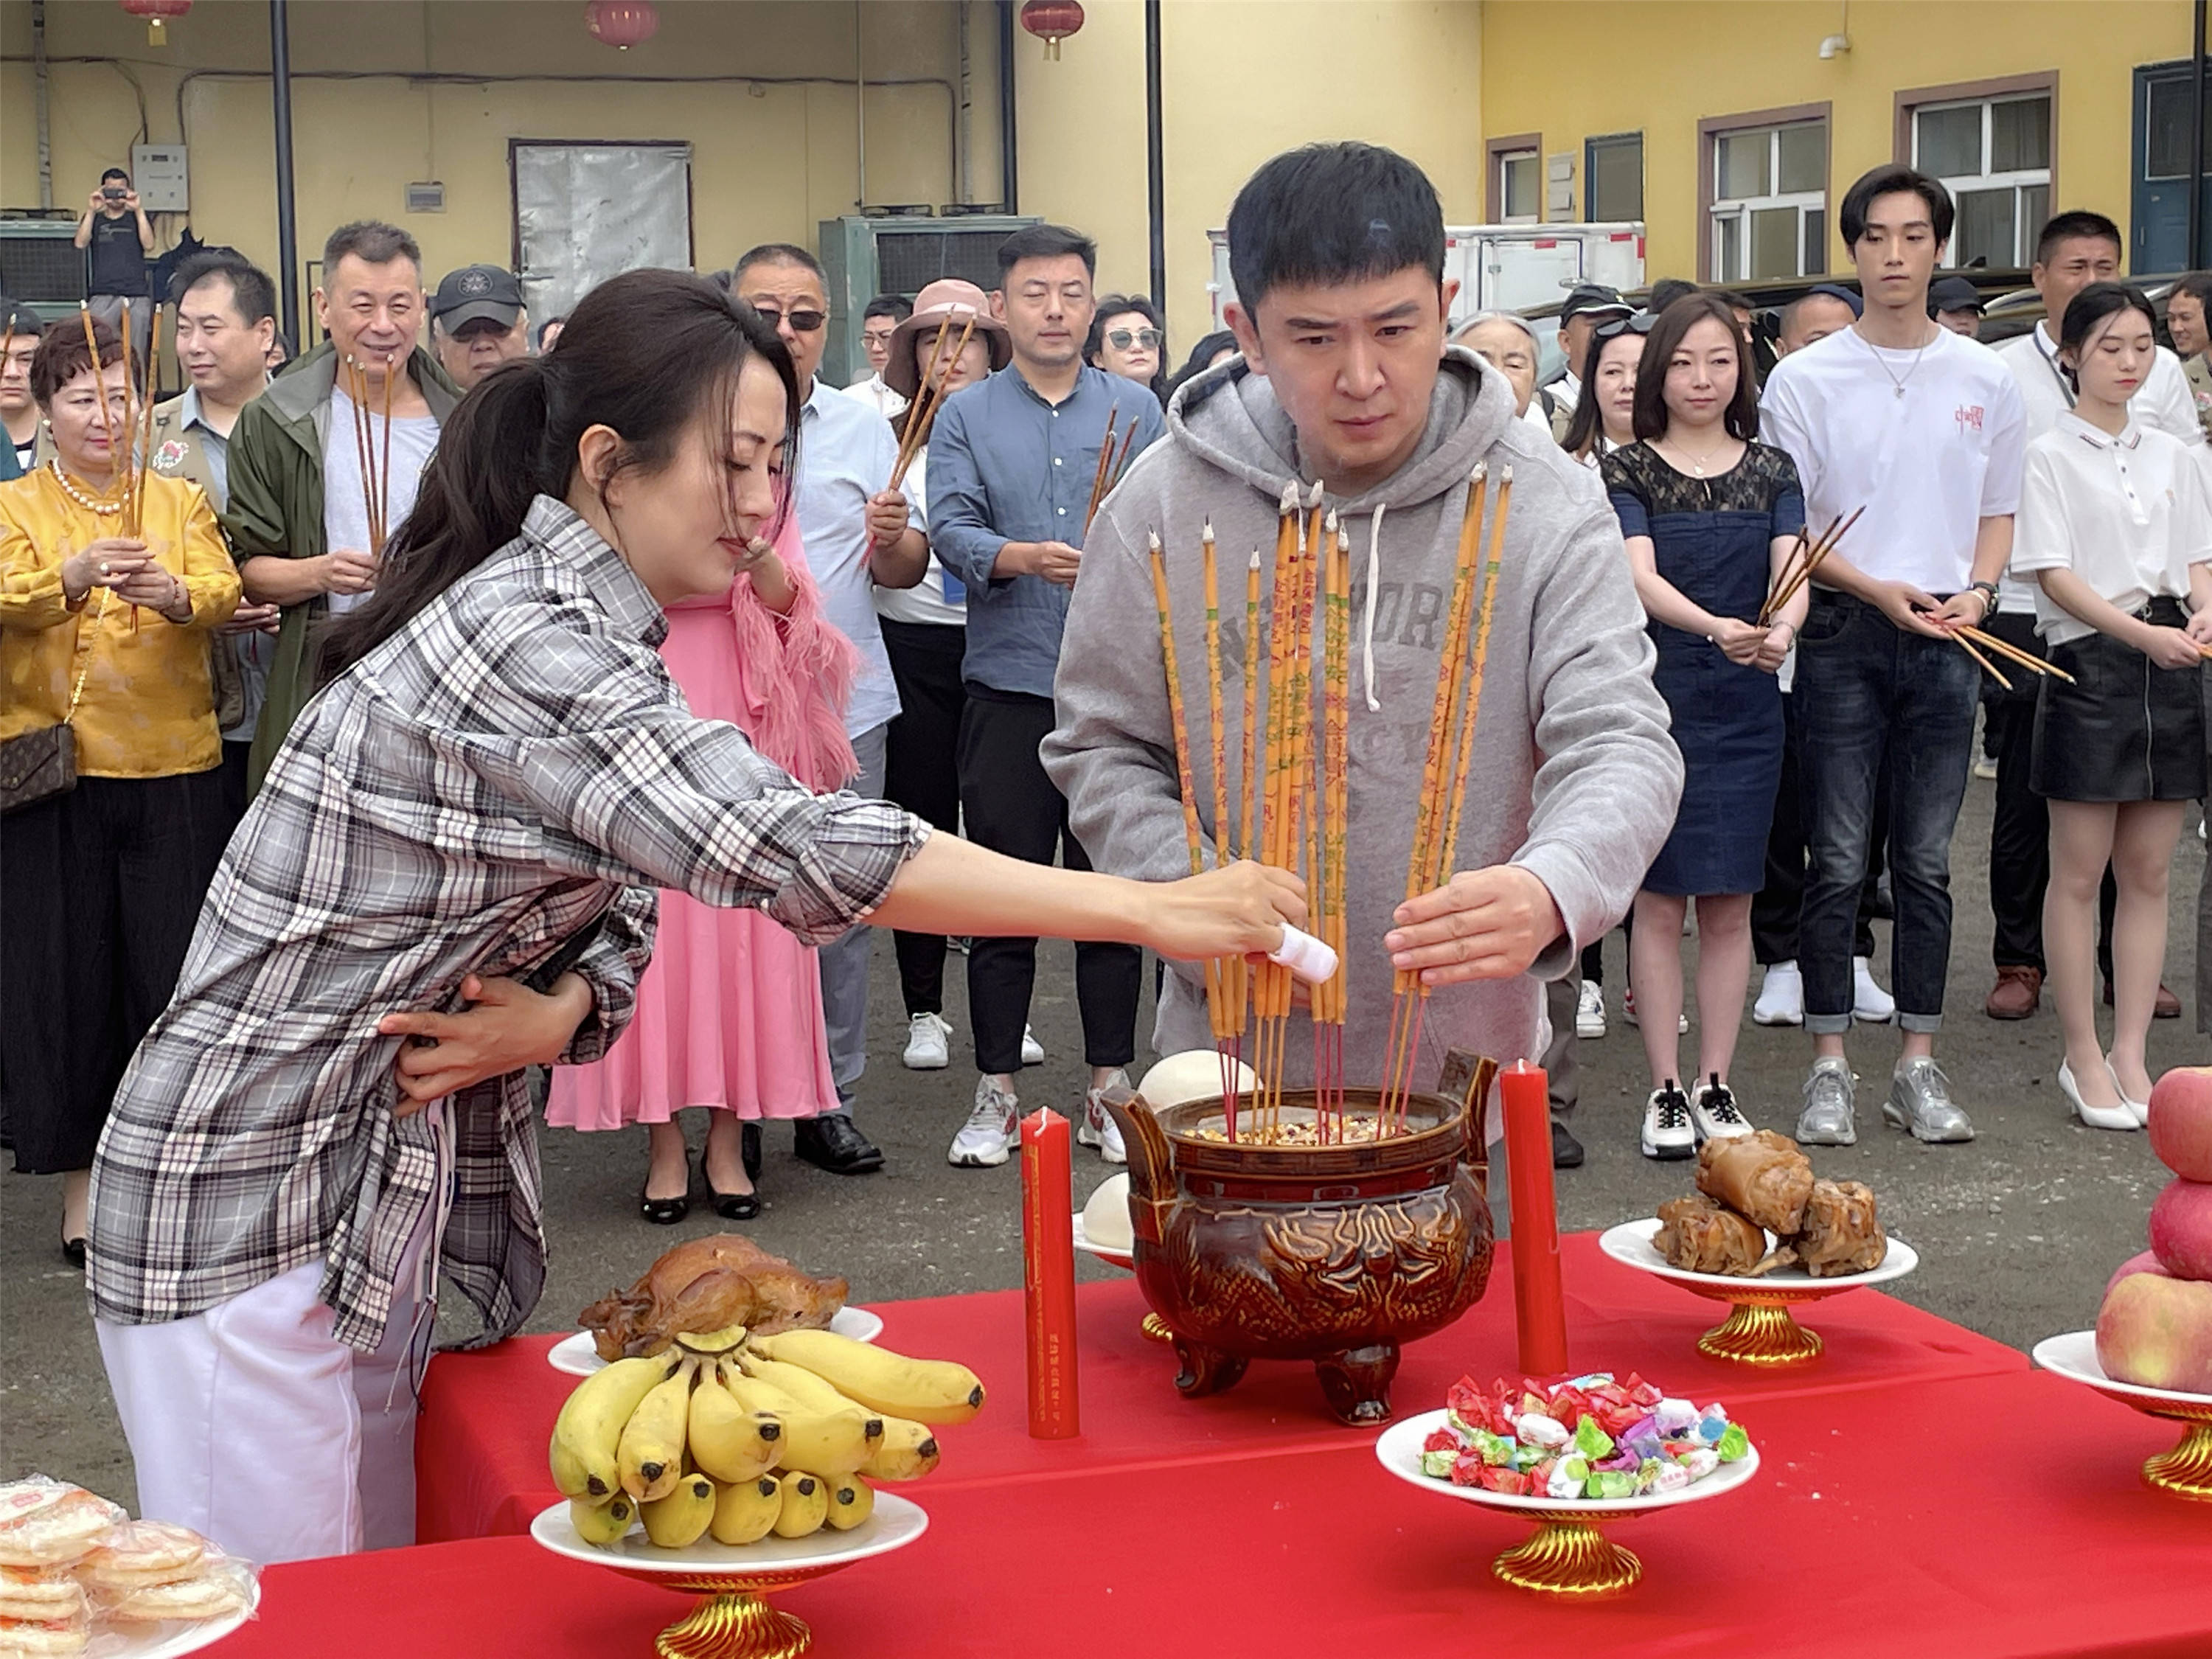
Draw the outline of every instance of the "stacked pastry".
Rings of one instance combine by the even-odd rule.
[[[131,1521],[119,1507],[76,1486],[35,1477],[0,1486],[0,1659],[27,1656],[69,1656],[84,1651],[97,1630],[166,1620],[204,1620],[240,1611],[251,1604],[252,1574],[248,1564],[228,1557],[189,1528],[156,1522]]]
[[[1768,1130],[1747,1137],[1707,1139],[1699,1152],[1696,1193],[1661,1205],[1654,1246],[1670,1265],[1686,1271],[1755,1278],[1794,1263],[1817,1279],[1869,1271],[1884,1261],[1887,1243],[1871,1190],[1859,1182],[1817,1179],[1807,1158],[1793,1141]]]

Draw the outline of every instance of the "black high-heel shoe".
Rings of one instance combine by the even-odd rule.
[[[61,1253],[67,1262],[75,1269],[83,1272],[87,1264],[87,1243],[84,1237],[69,1238],[65,1234],[60,1237]]]
[[[640,1209],[643,1218],[657,1225],[674,1225],[685,1219],[689,1212],[690,1158],[687,1152],[685,1162],[687,1191],[684,1194],[670,1199],[656,1199],[648,1195],[650,1176],[640,1189]]]
[[[753,1219],[759,1216],[762,1207],[757,1193],[725,1194],[714,1188],[710,1179],[708,1188],[713,1210],[717,1216],[727,1220],[742,1221]]]

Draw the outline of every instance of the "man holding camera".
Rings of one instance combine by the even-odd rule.
[[[126,299],[131,304],[131,344],[139,363],[143,362],[150,333],[152,305],[146,263],[155,248],[155,234],[127,172],[118,167],[106,168],[75,231],[74,246],[88,252],[87,298],[93,316],[121,331],[122,308]]]

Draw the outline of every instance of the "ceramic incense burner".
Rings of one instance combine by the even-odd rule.
[[[1219,1139],[1226,1115],[1218,1096],[1155,1111],[1139,1097],[1117,1089],[1104,1098],[1129,1151],[1134,1269],[1146,1301],[1170,1330],[1182,1367],[1176,1386],[1188,1397],[1231,1388],[1254,1358],[1312,1361],[1332,1412],[1347,1425],[1381,1423],[1392,1415],[1388,1395],[1403,1345],[1449,1325],[1485,1293],[1492,1259],[1492,1220],[1481,1183],[1487,1169],[1479,1115],[1443,1095],[1413,1095],[1402,1132],[1377,1141],[1317,1146],[1263,1146]],[[1279,1116],[1285,1125],[1313,1121],[1313,1092],[1285,1092]],[[1376,1114],[1378,1090],[1346,1090],[1346,1115],[1354,1120]],[[1466,1099],[1484,1100],[1493,1066],[1483,1061]]]

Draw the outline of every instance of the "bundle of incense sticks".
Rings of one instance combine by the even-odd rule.
[[[1761,626],[1769,625],[1811,578],[1821,562],[1831,554],[1866,510],[1863,505],[1840,521],[1834,520],[1808,548],[1802,531],[1783,570],[1771,587],[1756,620]]]
[[[118,442],[104,389],[99,392],[99,409],[103,435],[107,439],[111,465],[110,480],[105,493],[119,501],[118,532],[122,537],[143,538],[145,483],[150,461],[154,398],[151,380],[161,342],[161,310],[156,304],[150,318],[147,395],[137,396],[131,346],[131,315],[127,298],[121,311],[121,363],[124,372],[124,416],[121,441]],[[81,301],[80,314],[96,387],[104,384],[104,371],[89,307]],[[126,614],[126,628],[134,634],[139,627],[138,606],[131,605]],[[7,338],[12,343],[12,325]]]
[[[938,331],[927,368],[904,416],[897,457],[888,488],[897,490],[925,441],[935,412],[945,398],[944,385],[973,335],[978,313],[966,307],[966,320],[955,344],[949,317]]]
[[[382,439],[380,451],[374,415],[371,412],[368,368],[366,361],[349,355],[343,359],[347,395],[352,410],[357,455],[362,483],[371,555],[380,557],[388,532],[389,468],[394,380],[401,371],[397,353],[386,358],[381,400]]]
[[[2011,689],[2009,682],[1983,653],[1986,652],[2041,676],[2057,678],[2069,684],[2078,684],[2073,676],[2040,658],[1977,626],[1960,626],[1953,632],[1952,637],[1963,646],[2005,689]]]
[[[1486,465],[1478,464],[1470,482],[1458,551],[1443,652],[1405,890],[1408,900],[1443,885],[1451,876],[1471,768],[1474,733],[1480,714],[1481,682],[1511,495],[1511,468],[1504,468],[1481,576],[1480,616],[1476,607],[1478,550],[1488,487]],[[1396,1133],[1405,1125],[1429,988],[1418,974],[1395,970],[1377,1133]]]
[[[1118,417],[1118,404],[1110,410],[1083,523],[1086,534],[1101,504],[1118,483],[1125,471],[1137,428],[1137,420],[1133,412],[1127,430],[1123,434],[1117,451],[1115,441],[1115,431]]]

